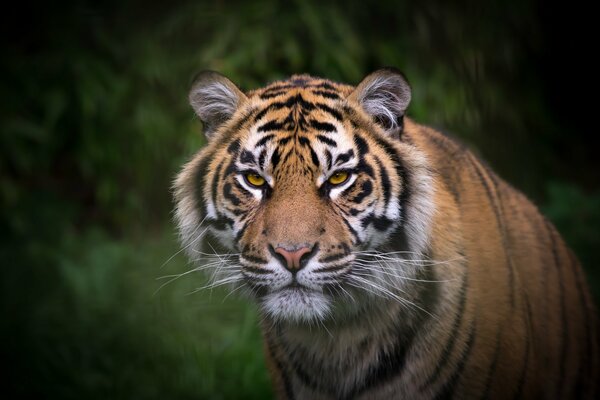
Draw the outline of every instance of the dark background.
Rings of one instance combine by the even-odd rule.
[[[414,89],[409,115],[418,121],[438,127],[462,139],[506,179],[527,194],[557,226],[582,261],[596,298],[600,297],[600,255],[600,159],[597,146],[597,64],[591,61],[597,49],[594,14],[577,1],[554,5],[545,1],[379,1],[369,5],[357,0],[334,3],[319,1],[171,1],[159,6],[140,1],[62,1],[23,3],[0,11],[0,261],[0,359],[3,364],[2,391],[16,398],[31,394],[41,398],[264,398],[271,395],[263,359],[255,309],[222,290],[191,292],[207,280],[194,272],[161,287],[172,276],[193,269],[179,251],[171,216],[171,182],[180,165],[204,143],[200,125],[187,104],[187,90],[196,71],[207,69],[219,70],[247,90],[300,71],[354,84],[381,65],[403,69]]]

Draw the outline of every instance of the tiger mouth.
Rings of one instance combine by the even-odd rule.
[[[277,289],[270,292],[272,294],[291,294],[303,296],[309,296],[314,293],[319,291],[313,288],[307,286],[300,283],[296,280],[287,285]]]

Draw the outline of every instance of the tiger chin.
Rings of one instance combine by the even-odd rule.
[[[464,146],[430,128],[419,125],[404,115],[411,101],[411,89],[403,75],[394,69],[381,69],[367,76],[356,87],[306,75],[297,75],[245,93],[224,76],[214,72],[200,73],[189,94],[190,104],[203,123],[208,143],[185,165],[175,181],[176,219],[184,249],[195,260],[206,246],[227,252],[213,269],[214,284],[226,283],[254,298],[261,312],[265,354],[278,398],[286,399],[596,398],[599,366],[596,312],[580,266],[555,229],[524,196],[501,179]]]

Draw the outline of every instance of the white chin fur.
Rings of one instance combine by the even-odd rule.
[[[307,322],[325,319],[329,313],[331,308],[331,301],[322,293],[310,290],[295,288],[286,288],[269,294],[264,297],[261,302],[261,307],[266,314],[274,319],[282,321]]]

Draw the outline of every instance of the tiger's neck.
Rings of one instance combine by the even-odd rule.
[[[421,309],[413,309],[397,301],[378,299],[349,319],[342,320],[334,319],[322,323],[310,325],[274,324],[264,327],[265,340],[272,357],[280,364],[283,373],[297,391],[304,393],[309,397],[317,393],[328,393],[331,397],[352,398],[370,390],[372,386],[395,378],[395,374],[404,368],[409,352],[413,350],[424,327],[435,322],[435,317],[424,309],[435,306],[430,302],[437,301],[438,289],[435,285],[416,285],[411,289],[420,294],[411,300],[422,305]]]

